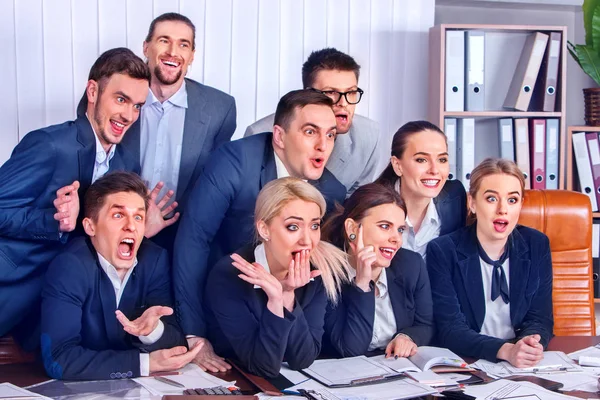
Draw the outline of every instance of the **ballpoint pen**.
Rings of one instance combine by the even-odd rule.
[[[182,384],[173,380],[160,376],[154,376],[153,378],[163,383],[181,388],[185,389],[186,388],[185,385]]]

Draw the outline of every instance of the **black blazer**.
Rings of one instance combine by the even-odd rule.
[[[320,352],[325,310],[327,301],[326,295],[320,276],[302,287],[295,290],[295,304],[293,312],[284,311],[283,319],[275,315],[266,307],[268,298],[262,289],[257,289],[238,277],[239,271],[233,266],[230,257],[226,256],[213,267],[207,280],[205,297],[206,319],[208,326],[208,337],[217,354],[234,359],[251,373],[267,377],[274,377],[278,375],[283,361],[288,362],[290,368],[297,370],[310,366]],[[250,263],[254,262],[254,246],[246,246],[237,253]]]
[[[174,281],[176,304],[182,323],[183,333],[201,336],[205,335],[201,303],[206,277],[211,266],[227,255],[232,253],[237,249],[252,242],[254,231],[254,207],[259,191],[269,182],[277,178],[274,153],[272,145],[272,133],[264,133],[226,143],[214,152],[196,183],[192,192],[179,227],[174,248]],[[345,188],[326,168],[318,181],[310,181],[326,198],[328,211],[332,209],[335,202],[343,202],[346,192]]]
[[[138,263],[124,288],[118,308],[112,283],[100,265],[96,252],[88,238],[78,237],[51,263],[46,276],[42,305],[42,330],[41,341],[43,362],[48,375],[55,379],[78,380],[114,379],[140,376],[140,353],[187,344],[178,326],[174,316],[161,317],[165,330],[160,339],[151,345],[143,345],[138,338],[126,333],[114,313],[119,308],[131,320],[141,316],[144,310],[155,305],[172,306],[171,286],[167,251],[144,239],[138,251]]]
[[[465,226],[467,214],[467,207],[466,192],[462,183],[457,180],[447,180],[439,195],[433,199],[437,211],[441,221],[440,236],[453,232]]]
[[[480,260],[476,240],[476,225],[474,224],[446,236],[435,239],[429,243],[427,250],[427,265],[431,282],[438,345],[445,347],[461,355],[493,361],[497,361],[496,354],[506,340],[480,334],[486,311]],[[541,337],[541,342],[545,348],[552,336],[553,324],[552,297],[552,265],[550,248],[548,238],[542,232],[523,226],[517,226],[510,236],[509,243],[509,264],[510,316],[517,338],[538,333]]]
[[[419,254],[409,250],[401,248],[395,256],[390,266],[386,270],[389,294],[397,327],[397,333],[407,334],[418,346],[428,345],[433,335],[433,314],[430,284],[424,261]],[[372,338],[375,313],[375,291],[364,292],[353,284],[345,284],[342,289],[342,295],[337,305],[329,304],[325,320],[325,328],[324,353],[340,357],[349,357],[362,355],[368,352],[368,347]]]

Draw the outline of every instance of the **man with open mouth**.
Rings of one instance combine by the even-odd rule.
[[[71,241],[49,266],[42,295],[42,356],[47,373],[53,378],[70,380],[115,379],[146,376],[154,372],[175,370],[189,363],[201,349],[201,344],[189,350],[173,315],[170,276],[170,265],[166,251],[148,240],[144,240],[146,212],[149,201],[149,195],[145,184],[137,175],[129,172],[115,172],[102,177],[90,187],[85,196],[85,217],[82,224],[88,237],[79,237]]]
[[[11,157],[0,169],[0,256],[0,337],[10,332],[29,350],[39,346],[39,298],[46,268],[70,237],[76,225],[79,212],[79,197],[84,195],[90,184],[110,170],[125,170],[139,172],[139,165],[131,155],[119,145],[129,128],[137,119],[148,92],[150,75],[147,65],[129,49],[117,48],[104,52],[92,66],[86,88],[87,106],[84,113],[75,120],[29,132],[14,149]]]
[[[326,166],[346,188],[348,197],[360,186],[373,182],[378,175],[382,172],[389,158],[386,144],[382,142],[378,125],[375,121],[354,113],[356,106],[361,100],[364,91],[357,86],[360,72],[360,66],[352,57],[333,48],[326,48],[311,53],[302,68],[302,82],[304,88],[310,88],[326,95],[333,100],[333,109],[336,119],[336,145]],[[245,137],[258,133],[273,131],[274,119],[274,113],[257,121],[246,129]]]

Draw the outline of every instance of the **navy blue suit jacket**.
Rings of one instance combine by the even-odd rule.
[[[268,298],[262,289],[257,289],[238,277],[239,272],[232,264],[228,255],[217,263],[211,271],[207,280],[205,303],[208,328],[208,337],[217,354],[236,360],[248,371],[259,376],[274,377],[278,375],[283,361],[288,362],[290,368],[297,370],[309,367],[320,353],[327,297],[320,277],[302,287],[295,290],[295,304],[293,312],[284,311],[283,319],[275,315],[266,307]],[[246,246],[237,253],[250,263],[254,262],[254,246]]]
[[[0,288],[0,336],[6,334],[38,303],[45,271],[49,262],[57,255],[69,235],[59,236],[59,223],[52,218],[56,211],[53,203],[58,189],[77,180],[82,184],[78,192],[81,204],[87,189],[91,184],[96,154],[96,145],[93,131],[87,118],[83,116],[74,121],[48,127],[28,133],[15,148],[9,160],[0,167]],[[126,170],[140,173],[139,165],[125,149],[118,145],[110,165],[110,170]]]
[[[435,239],[429,243],[427,250],[427,265],[431,282],[438,345],[446,347],[460,355],[489,360],[495,362],[497,353],[506,340],[480,334],[486,311],[480,262],[476,239],[476,225],[474,224],[448,235]],[[511,234],[509,241],[509,277],[510,311],[511,321],[517,338],[538,333],[541,337],[541,343],[545,348],[552,336],[553,326],[552,295],[552,268],[550,247],[548,239],[543,233],[527,227],[518,225]]]
[[[174,249],[174,261],[173,270],[176,305],[184,333],[205,336],[205,325],[203,320],[201,303],[206,277],[210,268],[223,257],[252,242],[254,231],[254,209],[257,196],[264,185],[277,178],[274,153],[272,145],[272,133],[263,133],[227,143],[215,151],[206,165],[192,192],[178,231]],[[335,201],[342,203],[346,192],[345,188],[326,168],[320,179],[311,183],[320,190],[327,202],[328,210],[332,209]]]
[[[173,316],[162,317],[165,329],[161,338],[152,345],[143,345],[138,338],[126,333],[115,315],[116,299],[112,283],[100,265],[97,254],[88,238],[78,237],[72,241],[62,253],[57,256],[49,266],[42,295],[42,333],[41,337],[42,355],[46,371],[52,378],[70,380],[109,379],[136,377],[140,375],[140,351],[147,352],[186,344],[186,341]],[[141,316],[144,310],[155,305],[172,306],[170,274],[167,251],[144,239],[137,254],[138,262],[125,287],[118,308],[131,320]]]
[[[453,232],[465,226],[467,214],[467,207],[466,192],[462,183],[457,180],[447,180],[439,195],[433,199],[437,211],[441,221],[440,236]]]
[[[429,279],[424,261],[418,253],[405,249],[400,249],[393,259],[391,265],[386,270],[389,294],[397,327],[397,333],[407,334],[418,346],[428,345],[433,335],[433,309]],[[364,292],[353,284],[347,284],[343,286],[341,299],[337,305],[329,304],[325,320],[325,334],[324,347],[328,347],[324,352],[339,357],[350,357],[366,354],[372,338],[375,313],[375,291]]]

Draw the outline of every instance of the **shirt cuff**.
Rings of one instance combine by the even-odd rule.
[[[163,322],[159,320],[157,326],[149,335],[145,336],[138,336],[139,339],[143,344],[148,345],[154,344],[156,342],[161,338],[164,332],[164,326]]]
[[[150,372],[149,370],[150,368],[150,363],[149,356],[151,356],[147,353],[140,353],[140,376],[144,377],[145,376],[149,376]]]

